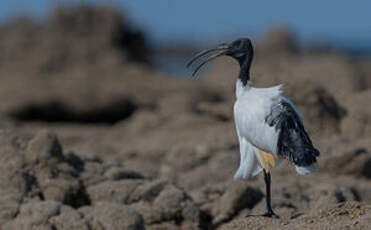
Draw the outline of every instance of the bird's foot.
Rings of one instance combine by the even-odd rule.
[[[279,216],[272,211],[274,210],[268,210],[268,211],[264,213],[259,215],[258,213],[258,215],[250,214],[244,217],[247,217],[245,218],[252,217],[266,217],[279,219],[281,217]]]

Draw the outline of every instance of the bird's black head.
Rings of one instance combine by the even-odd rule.
[[[253,47],[250,39],[246,38],[242,38],[234,41],[229,45],[229,48],[226,53],[227,56],[230,56],[237,60],[241,65],[245,60],[247,56],[252,56],[253,54]]]
[[[199,59],[203,60],[195,69],[192,75],[194,76],[201,67],[208,62],[216,58],[224,55],[229,56],[237,60],[242,68],[246,62],[246,66],[249,70],[253,55],[253,47],[250,38],[242,38],[234,41],[228,44],[225,43],[221,44],[215,48],[202,51],[196,55],[188,62],[187,67],[190,67],[193,63]]]

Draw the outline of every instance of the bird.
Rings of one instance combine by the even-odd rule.
[[[316,171],[317,162],[320,152],[314,147],[310,138],[304,126],[303,119],[294,104],[288,99],[282,95],[282,85],[279,85],[267,88],[260,88],[254,87],[250,79],[250,70],[254,55],[254,51],[252,43],[249,38],[240,38],[228,43],[223,43],[214,48],[205,50],[195,55],[187,64],[187,69],[196,63],[198,64],[191,76],[195,76],[199,69],[207,63],[221,56],[229,56],[238,62],[240,69],[236,82],[235,89],[236,98],[233,109],[235,127],[238,137],[240,152],[240,162],[239,167],[234,176],[234,179],[242,179],[247,180],[263,171],[266,190],[266,212],[259,215],[250,215],[246,216],[259,216],[276,218],[280,218],[273,210],[271,204],[271,171],[281,160],[285,159],[294,165],[298,174],[305,175]]]

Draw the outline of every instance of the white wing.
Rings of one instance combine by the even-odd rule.
[[[257,149],[252,145],[244,138],[239,138],[240,146],[240,165],[237,171],[234,176],[234,180],[241,179],[248,179],[252,176],[254,176],[260,173],[263,169],[261,165],[258,161],[256,155],[257,154],[259,154]]]
[[[265,89],[261,89],[251,88],[240,94],[234,106],[234,117],[236,128],[240,135],[238,136],[245,138],[249,142],[258,148],[268,153],[276,154],[278,133],[275,128],[270,126],[265,122],[265,118],[270,112],[272,105],[278,101],[280,97],[281,87],[279,86]]]
[[[247,179],[261,172],[264,167],[272,167],[278,164],[279,160],[276,164],[265,166],[262,156],[258,148],[268,153],[276,154],[277,138],[278,134],[273,127],[269,127],[265,122],[264,119],[269,112],[272,104],[280,97],[281,91],[281,86],[277,86],[272,88],[262,89],[251,88],[248,90],[240,89],[237,98],[237,100],[234,106],[234,118],[237,132],[240,144],[240,166],[234,177],[236,179],[240,178]]]

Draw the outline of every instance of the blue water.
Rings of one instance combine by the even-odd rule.
[[[369,46],[371,39],[371,1],[363,0],[356,1],[342,0],[331,1],[315,0],[308,1],[286,0],[254,0],[235,0],[231,1],[213,0],[196,0],[178,1],[168,0],[146,1],[141,0],[133,1],[128,0],[125,7],[130,11],[133,19],[148,30],[155,40],[164,42],[177,40],[192,41],[215,41],[242,36],[256,36],[271,27],[279,25],[289,26],[298,35],[299,39],[305,42],[321,41],[339,44],[351,44],[355,46]]]
[[[2,0],[0,7],[0,20],[8,19],[18,13],[28,12],[38,19],[45,17],[53,6],[60,3],[110,4],[121,10],[125,10],[131,21],[145,29],[153,40],[158,43],[185,41],[194,42],[218,42],[240,36],[250,36],[255,37],[272,26],[281,25],[287,25],[297,34],[300,41],[307,42],[324,42],[351,47],[370,47],[371,42],[371,1],[367,0],[350,1],[346,0],[327,1],[319,0],[304,1],[292,0],[235,0],[231,1],[219,0],[189,0],[185,1],[163,0],[150,1],[146,0],[35,0]]]
[[[3,0],[0,5],[0,20],[4,21],[19,14],[31,14],[34,18],[41,20],[50,13],[50,9],[57,4],[69,2],[73,3],[96,4],[110,4],[119,10],[123,10],[130,21],[144,29],[154,44],[175,44],[181,42],[202,44],[203,46],[231,40],[237,37],[248,36],[255,39],[271,27],[282,25],[289,27],[296,34],[300,44],[325,44],[337,47],[346,48],[358,54],[371,53],[371,0],[359,0],[355,1],[345,0],[328,1],[320,0],[301,1],[295,0],[234,0],[230,1],[220,0],[189,0],[183,1],[167,0],[41,0]],[[184,58],[180,57],[178,61],[172,61],[171,65],[165,57],[159,61],[160,66],[166,66],[170,72],[176,72],[183,68]]]

